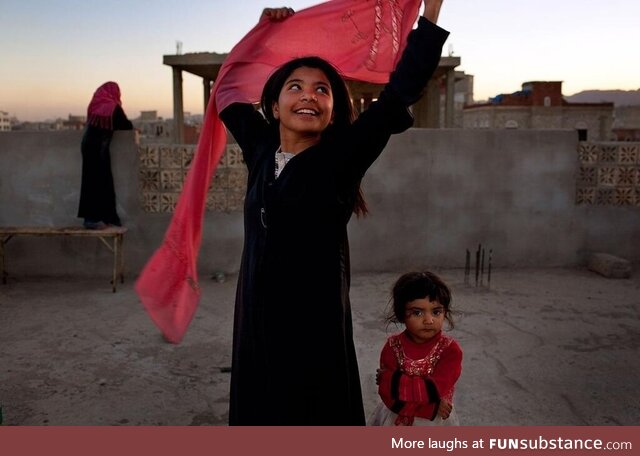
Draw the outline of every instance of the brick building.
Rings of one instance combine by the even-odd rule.
[[[571,103],[565,100],[562,94],[562,81],[534,81],[523,83],[522,90],[509,94],[501,94],[491,99],[486,103],[465,106],[463,112],[463,128],[558,129],[575,129],[578,133],[580,140],[607,140],[612,139],[612,132],[614,103]]]

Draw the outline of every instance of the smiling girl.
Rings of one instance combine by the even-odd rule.
[[[347,225],[353,213],[360,215],[368,212],[359,187],[365,172],[382,152],[392,134],[399,133],[411,127],[413,120],[408,107],[419,99],[423,89],[438,65],[442,47],[449,33],[435,25],[442,0],[428,0],[418,27],[409,34],[406,48],[380,98],[356,119],[348,89],[340,74],[332,64],[316,56],[296,58],[278,68],[267,80],[261,96],[261,113],[248,103],[234,102],[221,110],[220,117],[239,144],[249,172],[244,211],[245,240],[236,296],[229,421],[233,425],[364,425],[365,421],[357,361],[354,344],[349,296],[350,274]],[[294,13],[288,8],[265,9],[262,20],[285,21]]]

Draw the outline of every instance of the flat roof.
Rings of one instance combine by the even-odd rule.
[[[190,53],[175,55],[163,55],[163,64],[176,68],[209,80],[215,80],[224,61],[229,54],[225,53],[222,54],[207,52],[201,52],[197,53]],[[445,74],[450,70],[460,65],[460,57],[442,56],[433,77],[439,77]]]

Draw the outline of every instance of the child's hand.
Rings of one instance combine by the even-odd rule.
[[[438,410],[438,416],[439,416],[444,420],[448,419],[452,410],[452,404],[445,400],[441,400]]]
[[[273,22],[279,22],[283,21],[294,14],[294,9],[286,7],[280,8],[265,8],[261,15],[260,20],[266,18]]]

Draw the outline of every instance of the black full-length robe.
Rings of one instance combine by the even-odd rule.
[[[81,186],[78,216],[92,222],[101,222],[119,226],[121,222],[116,210],[116,199],[111,167],[110,152],[110,146],[114,130],[131,130],[133,127],[121,107],[117,105],[112,116],[113,129],[109,129],[87,124],[83,136],[81,145],[82,161],[82,171]]]
[[[353,210],[359,183],[368,168],[383,150],[391,134],[398,133],[410,127],[413,120],[407,107],[417,100],[436,67],[448,33],[421,17],[418,29],[411,32],[406,49],[382,95],[352,125],[294,156],[275,180],[275,152],[280,144],[277,135],[251,105],[236,103],[222,111],[221,117],[240,145],[249,171],[244,217],[245,240],[236,298],[229,421],[231,425],[364,425],[365,421],[357,361],[355,353],[349,297],[350,273],[347,225]]]

